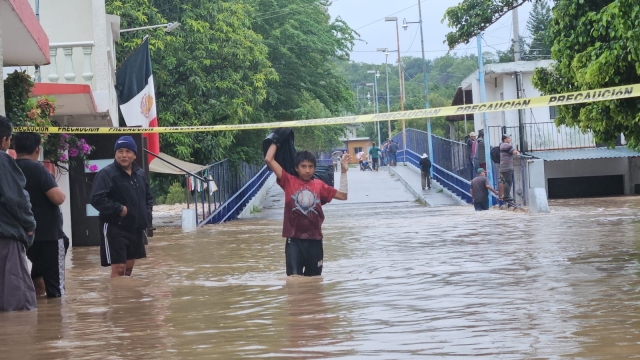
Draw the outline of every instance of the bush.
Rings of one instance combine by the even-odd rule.
[[[154,198],[154,205],[161,205],[165,203],[165,198],[161,195]]]
[[[177,182],[172,184],[169,188],[169,190],[165,200],[165,204],[170,205],[186,203],[186,199],[185,190],[180,183]]]

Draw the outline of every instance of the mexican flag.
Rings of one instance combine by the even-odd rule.
[[[145,38],[140,46],[128,57],[124,61],[116,72],[116,85],[115,87],[121,112],[128,127],[158,127],[157,119],[156,100],[155,95],[148,38]],[[159,147],[159,135],[156,133],[146,133],[142,135],[147,139],[148,149],[156,154],[160,152]],[[148,161],[150,162],[154,157],[149,154]],[[142,152],[137,155],[142,157]]]

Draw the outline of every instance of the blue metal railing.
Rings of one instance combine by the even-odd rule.
[[[246,185],[255,183],[255,179],[266,169],[266,166],[251,165],[244,163],[237,167],[232,166],[229,161],[225,159],[209,166],[196,174],[209,180],[205,183],[194,179],[193,190],[189,189],[193,197],[197,221],[200,227],[207,223],[211,223],[214,214],[219,214],[224,213],[224,221],[234,219],[225,215],[235,209],[236,205],[229,207],[233,202],[238,199],[238,194],[248,186]],[[217,190],[211,191],[212,184],[216,184]]]
[[[253,176],[224,203],[222,204],[212,213],[197,225],[200,227],[207,224],[216,224],[235,219],[241,214],[245,207],[264,185],[266,181],[272,173],[265,164],[257,173]]]

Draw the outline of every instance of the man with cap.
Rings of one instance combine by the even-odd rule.
[[[425,185],[430,191],[431,185],[430,175],[431,167],[431,162],[427,154],[423,153],[420,161],[421,173],[422,189],[425,190]]]
[[[477,176],[471,181],[470,192],[473,199],[474,207],[476,211],[489,210],[489,197],[488,190],[492,191],[496,195],[498,195],[498,192],[492,188],[487,177],[484,169],[478,167],[477,172]]]
[[[502,141],[500,145],[500,162],[499,166],[500,180],[499,187],[501,198],[505,201],[513,201],[511,197],[511,189],[513,174],[513,156],[520,153],[511,145],[511,135],[504,134],[502,137]]]
[[[473,171],[474,167],[475,145],[476,147],[476,134],[475,132],[471,132],[468,136],[466,140],[466,144],[467,146],[466,150],[467,160],[469,164],[471,171],[470,176],[472,180],[474,177]]]
[[[99,211],[101,236],[100,245],[101,265],[106,267],[111,266],[111,277],[131,276],[135,260],[147,257],[145,249],[146,228],[151,224],[152,214],[153,198],[150,191],[150,187],[142,169],[134,162],[138,151],[137,146],[132,137],[128,136],[121,136],[114,145],[115,161],[104,168],[97,174],[93,183],[91,198],[91,205]]]

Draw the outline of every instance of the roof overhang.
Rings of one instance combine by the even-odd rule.
[[[47,83],[35,83],[32,92],[32,96],[36,97],[45,95],[48,96],[53,96],[56,104],[55,116],[82,115],[98,115],[96,103],[90,85],[86,84],[69,84]]]
[[[46,65],[50,63],[49,50],[49,40],[45,32],[34,13],[32,8],[27,0],[0,0],[0,13],[2,16],[1,27],[2,35],[2,46],[3,66],[21,66]]]
[[[47,96],[52,96],[56,104],[56,109],[54,117],[61,125],[66,126],[109,127],[113,126],[111,117],[108,111],[100,111],[93,93],[89,84],[69,84],[47,83],[35,83],[32,92],[32,97]]]
[[[618,146],[614,148],[607,148],[603,147],[595,148],[570,149],[562,150],[536,151],[529,152],[526,154],[547,161],[557,161],[580,160],[603,159],[621,158],[640,157],[640,153],[631,150],[624,146]]]

